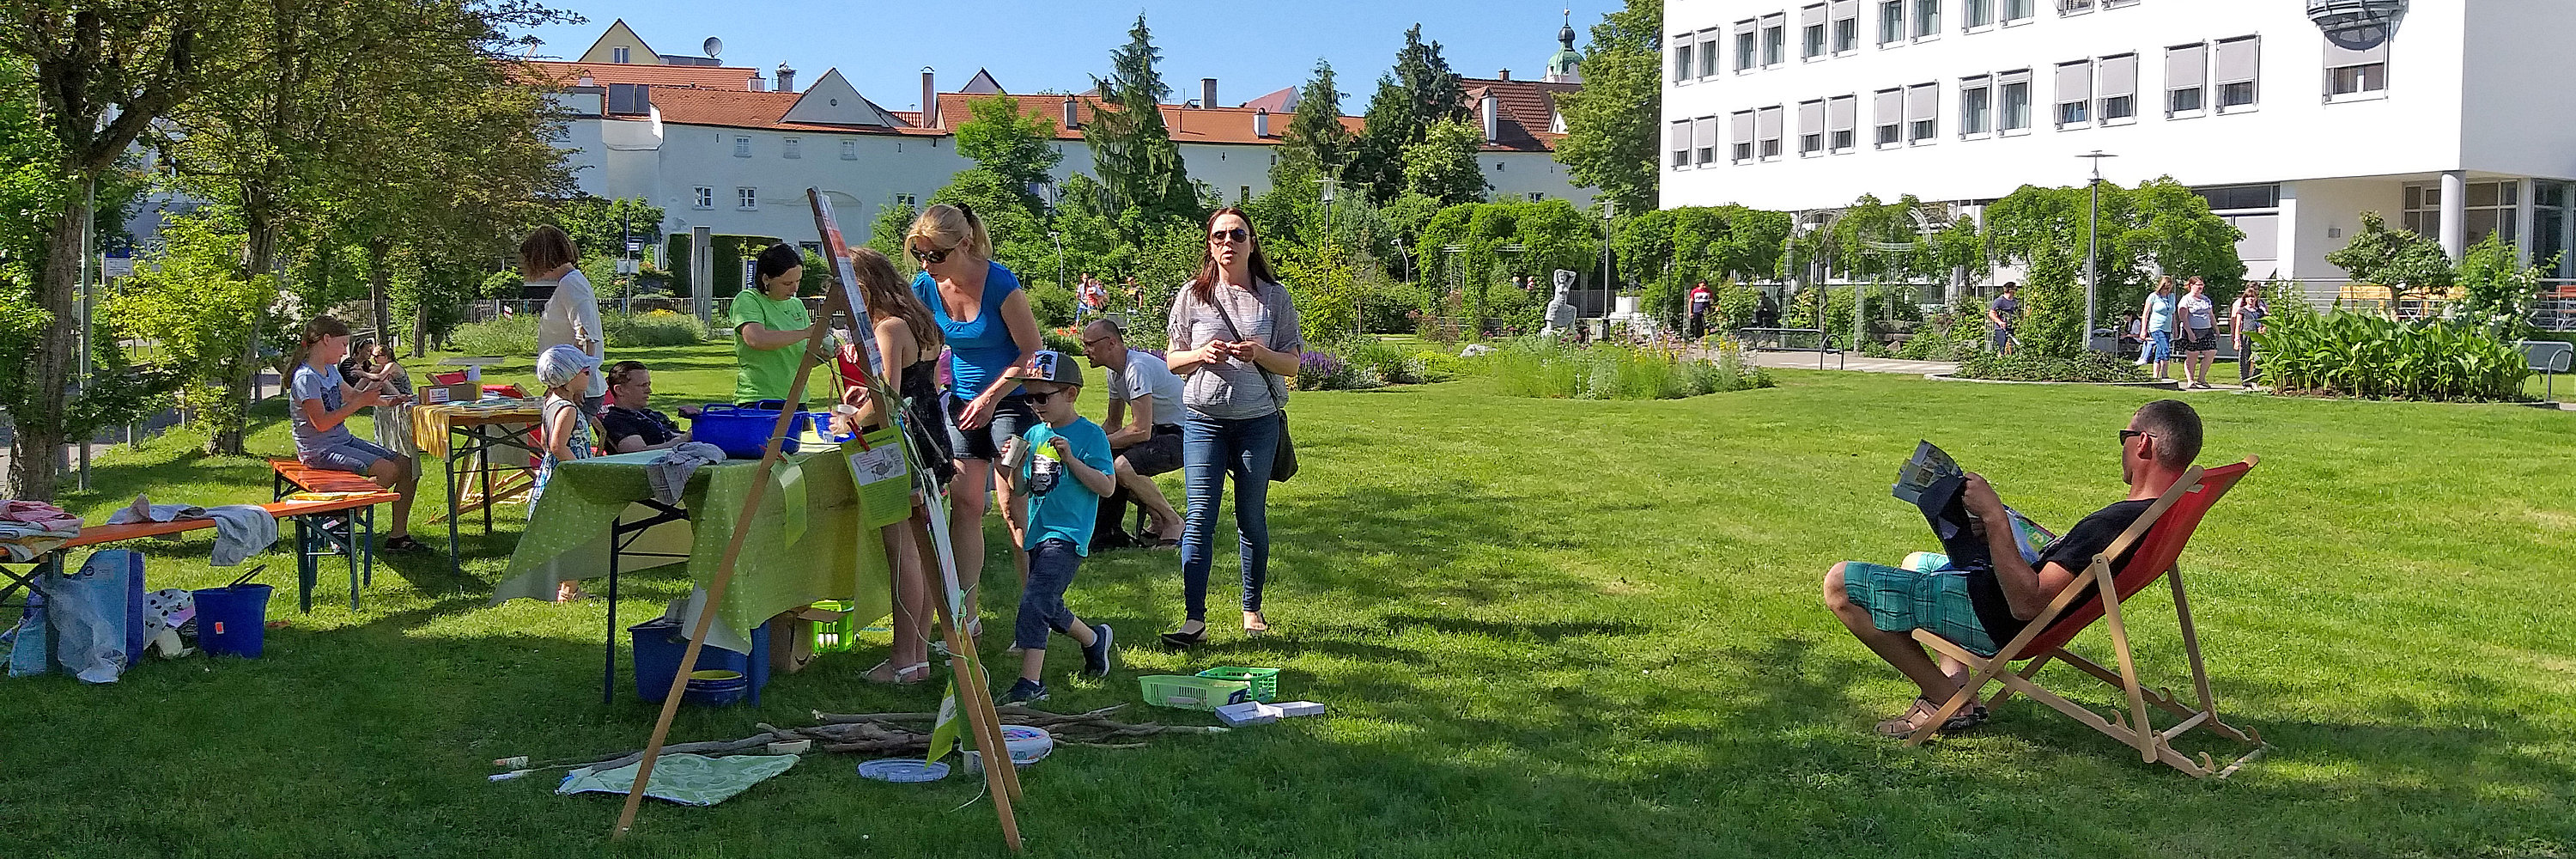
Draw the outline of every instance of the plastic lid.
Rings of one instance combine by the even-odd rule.
[[[915,759],[879,759],[863,762],[857,766],[858,775],[866,778],[897,783],[913,783],[935,781],[945,778],[949,771],[947,764]]]
[[[742,675],[735,671],[718,669],[694,670],[690,675],[691,680],[706,681],[719,681],[739,679]]]

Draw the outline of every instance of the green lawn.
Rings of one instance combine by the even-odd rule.
[[[1328,704],[1328,715],[1125,751],[1071,748],[1026,771],[1022,823],[1034,856],[2561,856],[2576,846],[2576,573],[2576,415],[2521,407],[2332,402],[2199,392],[2213,463],[2258,453],[2265,461],[2212,515],[2185,559],[2222,711],[2277,747],[2229,782],[2195,782],[2027,700],[2009,704],[1976,733],[1909,750],[1867,732],[1911,694],[1819,607],[1817,578],[1836,559],[1893,560],[1930,542],[1919,515],[1887,495],[1895,465],[1926,437],[1986,474],[2017,508],[2061,525],[2118,496],[2115,431],[2149,391],[1950,383],[1887,375],[1777,371],[1780,388],[1653,403],[1534,401],[1489,396],[1483,381],[1296,397],[1302,475],[1274,491],[1271,616],[1283,635],[1247,643],[1216,595],[1217,645],[1185,658],[1148,645],[1180,616],[1176,554],[1125,550],[1093,558],[1069,598],[1081,614],[1119,627],[1124,667],[1106,683],[1055,680],[1051,708],[1074,711],[1135,699],[1135,675],[1231,664],[1283,666],[1286,694]],[[553,797],[551,777],[487,784],[495,756],[563,756],[640,747],[656,711],[628,696],[597,702],[602,603],[484,605],[519,524],[470,540],[465,578],[428,556],[395,560],[356,614],[327,574],[314,612],[271,634],[266,660],[149,662],[112,687],[51,677],[0,684],[0,840],[9,855],[963,856],[1003,854],[976,781],[900,787],[858,780],[853,757],[825,755],[714,809],[649,804],[629,845],[609,845],[615,797]],[[872,688],[855,677],[882,655],[863,650],[772,681],[762,707],[682,712],[677,739],[731,738],[828,711],[927,710],[938,690]],[[261,501],[268,483],[258,462],[204,460],[179,436],[101,462],[97,490],[68,504],[95,517],[143,490],[170,501]],[[720,398],[731,384],[726,351],[651,350],[666,399]],[[2152,590],[2130,605],[2145,667],[2160,684],[2186,684],[2168,603]],[[144,548],[155,587],[218,584],[203,537]],[[685,585],[667,574],[638,576],[620,618],[647,617]],[[999,557],[988,568],[988,629],[1007,629],[1015,587]],[[254,450],[289,449],[273,402]],[[267,580],[287,584],[293,561],[277,552]],[[1051,676],[1079,664],[1060,648]]]

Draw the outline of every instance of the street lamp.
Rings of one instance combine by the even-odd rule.
[[[2083,327],[2083,336],[2086,350],[2094,348],[2093,342],[2098,288],[2097,267],[2099,187],[2101,180],[2100,159],[2119,156],[2097,150],[2076,157],[2090,159],[2092,172],[2089,184],[2090,200],[2088,210],[2088,242],[2085,274],[2086,284],[2086,306]]]
[[[1614,303],[1611,266],[1611,245],[1613,241],[1613,222],[1615,215],[1615,199],[1603,198],[1602,205],[1604,228],[1602,250],[1602,285],[1604,292],[1603,319],[1605,336],[1608,330],[1607,318],[1611,315]]]
[[[1060,290],[1065,288],[1064,280],[1065,266],[1064,256],[1061,241],[1061,230],[1049,230],[1047,234],[1054,244],[1058,258],[1059,268],[1058,286]]]

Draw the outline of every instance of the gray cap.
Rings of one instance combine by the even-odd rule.
[[[1077,387],[1084,386],[1083,373],[1078,363],[1062,352],[1054,350],[1040,350],[1033,355],[1029,369],[1024,371],[1022,381],[1046,382]]]

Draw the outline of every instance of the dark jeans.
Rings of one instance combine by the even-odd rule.
[[[2250,339],[2239,338],[2238,347],[2238,355],[2240,383],[2251,381],[2261,374],[2255,349]]]
[[[1266,498],[1281,427],[1280,413],[1245,419],[1212,418],[1193,411],[1184,420],[1184,467],[1187,496],[1186,526],[1181,546],[1187,618],[1205,621],[1205,599],[1213,557],[1213,536],[1216,511],[1224,498],[1224,480],[1231,474],[1236,491],[1235,520],[1239,532],[1243,611],[1259,611],[1270,543],[1266,525]]]
[[[1059,538],[1048,538],[1030,551],[1029,577],[1024,585],[1014,626],[1014,643],[1025,650],[1045,650],[1049,629],[1070,634],[1075,616],[1066,605],[1063,598],[1083,559],[1072,542]]]

